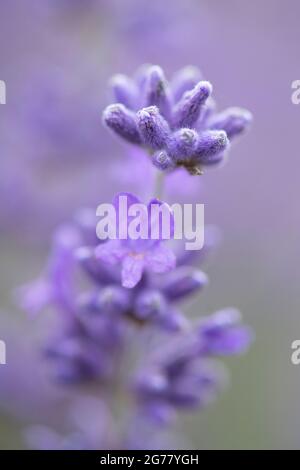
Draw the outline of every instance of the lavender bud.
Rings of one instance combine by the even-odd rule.
[[[253,339],[253,333],[251,329],[239,324],[241,317],[238,310],[229,308],[217,312],[201,321],[198,333],[199,337],[199,352],[203,355],[227,355],[240,354],[247,350]]]
[[[205,273],[199,270],[195,270],[194,268],[186,267],[185,266],[175,270],[167,275],[165,281],[161,287],[162,292],[166,295],[169,300],[173,301],[181,299],[197,291],[200,291],[203,287],[207,285],[208,279]]]
[[[150,371],[147,375],[145,374],[137,377],[135,386],[138,393],[142,394],[145,399],[148,395],[152,397],[154,395],[164,393],[168,390],[169,385],[166,376],[161,373],[157,371]]]
[[[126,108],[123,104],[117,103],[109,106],[104,110],[103,115],[103,119],[106,125],[121,137],[131,143],[136,144],[141,144],[141,139],[137,127],[134,114],[133,112]]]
[[[158,66],[152,66],[147,73],[147,77],[145,85],[145,94],[146,92],[145,102],[146,106],[157,106],[162,116],[164,116],[167,120],[171,114],[171,103],[169,87],[165,77],[162,69]]]
[[[143,140],[146,145],[152,149],[157,150],[162,148],[166,145],[168,138],[170,134],[170,129],[168,124],[159,112],[158,108],[155,106],[151,106],[147,108],[144,108],[137,113],[137,125]]]
[[[110,83],[116,102],[120,103],[132,110],[134,110],[137,103],[137,89],[135,83],[130,78],[125,75],[121,74],[116,74],[118,75],[113,76]]]
[[[205,103],[201,109],[201,111],[200,116],[198,120],[197,125],[198,130],[203,129],[201,130],[209,128],[208,127],[208,122],[212,115],[215,114],[216,110],[216,103],[214,99],[210,96]]]
[[[210,83],[205,81],[201,81],[195,86],[193,90],[185,93],[182,98],[175,107],[174,114],[174,124],[176,128],[184,127],[188,127],[190,128],[194,126],[199,118],[201,109],[212,92],[212,87]]]
[[[78,338],[67,337],[56,343],[45,348],[45,354],[48,359],[56,360],[56,367],[55,376],[58,381],[64,383],[75,383],[84,381],[95,377],[102,369],[99,361],[97,365],[97,360],[100,357],[96,357],[94,348],[86,340],[82,340]]]
[[[217,129],[224,130],[227,134],[228,138],[230,139],[244,132],[248,128],[252,121],[252,114],[248,110],[236,107],[232,107],[227,109],[213,117],[210,121],[209,124],[210,129]]]
[[[97,295],[95,299],[95,303],[100,311],[109,313],[110,314],[119,313],[123,313],[129,308],[130,302],[130,296],[129,291],[119,286],[108,286],[100,291],[98,295]]]
[[[197,161],[202,164],[209,164],[216,163],[223,157],[222,153],[228,148],[229,142],[225,131],[206,131],[201,134],[199,138],[194,156]],[[215,158],[219,156],[221,158]]]
[[[192,129],[184,128],[179,130],[172,134],[168,147],[169,153],[175,161],[181,161],[190,158],[194,154],[199,137],[197,132]]]
[[[159,326],[165,330],[169,332],[181,332],[188,329],[189,324],[188,321],[184,315],[179,311],[175,309],[176,310],[169,309],[166,315],[162,316],[159,320]]]
[[[187,66],[180,70],[174,77],[171,84],[172,92],[175,102],[179,101],[182,97],[185,92],[190,90],[194,88],[197,83],[201,80],[202,76],[201,72],[197,67],[193,66]]]
[[[164,298],[158,290],[147,290],[139,294],[136,300],[135,307],[134,311],[136,316],[141,319],[147,319],[151,317],[159,317],[165,314],[166,308],[166,303]]]
[[[155,167],[162,171],[169,170],[174,168],[174,163],[166,151],[162,150],[155,153],[152,158],[152,161]]]
[[[90,278],[98,284],[102,285],[106,285],[116,281],[117,277],[112,267],[104,263],[100,263],[95,257],[93,249],[88,247],[79,247],[75,252],[75,256],[77,260],[81,265]]]

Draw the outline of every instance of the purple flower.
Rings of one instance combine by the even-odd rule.
[[[155,221],[151,215],[152,206],[163,208],[170,213],[170,237],[172,234],[174,221],[170,210],[166,204],[154,199],[149,202],[144,214],[144,216],[149,222],[145,239],[141,237],[133,239],[128,232],[130,221],[131,221],[129,216],[126,221],[119,223],[119,217],[117,217],[117,230],[119,238],[115,240],[111,240],[104,244],[99,245],[96,249],[95,253],[98,260],[108,264],[115,265],[121,263],[122,267],[122,284],[124,287],[131,288],[135,287],[141,279],[144,271],[148,271],[158,273],[163,273],[174,269],[176,260],[172,251],[162,243],[163,237],[159,216]],[[120,206],[120,197],[126,198],[128,210],[134,204],[140,204],[140,200],[130,193],[119,193],[114,200],[114,205],[118,215]],[[158,239],[153,238],[152,233],[156,230],[158,234]],[[124,228],[126,232],[125,239],[121,238]]]
[[[230,108],[220,113],[215,113],[215,106],[211,97],[212,87],[210,83],[200,79],[201,75],[197,68],[188,67],[179,72],[170,83],[166,79],[162,69],[157,66],[145,66],[137,74],[134,80],[119,74],[112,81],[112,87],[117,103],[107,107],[103,114],[104,123],[118,135],[129,142],[146,147],[151,156],[153,164],[161,170],[173,170],[179,167],[185,167],[190,174],[201,174],[203,167],[213,165],[223,161],[225,153],[229,146],[229,141],[245,131],[253,119],[249,111],[239,108]]]

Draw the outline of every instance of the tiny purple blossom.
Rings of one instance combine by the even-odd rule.
[[[95,251],[96,257],[99,261],[113,265],[121,263],[122,267],[122,284],[124,287],[131,288],[135,287],[141,279],[144,271],[151,271],[157,273],[164,273],[174,269],[176,260],[172,251],[162,243],[161,225],[159,219],[153,222],[158,225],[159,238],[155,239],[151,238],[153,227],[148,226],[148,237],[145,239],[139,238],[135,240],[131,238],[127,235],[127,239],[121,239],[111,240],[97,247]],[[136,197],[128,193],[121,193],[115,197],[115,205],[118,213],[120,200],[121,196],[126,197],[127,201],[128,207],[140,202]],[[159,207],[164,206],[170,213],[170,234],[172,235],[173,217],[167,205],[157,200],[151,200],[147,207],[148,217],[151,213],[151,206],[155,205]],[[119,224],[119,217],[117,217],[117,231],[119,232],[121,228]],[[128,219],[125,223],[127,230],[130,221]]]

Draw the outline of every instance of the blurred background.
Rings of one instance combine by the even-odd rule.
[[[239,1],[235,0],[88,0],[3,0],[0,7],[0,78],[7,84],[7,104],[0,107],[0,336],[7,344],[7,365],[0,368],[0,449],[25,448],[23,433],[27,425],[38,422],[52,423],[54,409],[58,412],[65,399],[49,380],[45,366],[39,357],[40,335],[34,321],[19,310],[14,301],[14,292],[17,287],[37,276],[45,263],[53,229],[62,221],[70,219],[77,208],[110,200],[115,191],[134,189],[141,192],[141,183],[119,175],[128,149],[115,140],[101,125],[101,112],[110,99],[108,82],[111,75],[120,72],[132,75],[142,63],[160,64],[169,76],[185,65],[197,65],[214,86],[214,95],[220,109],[235,104],[250,109],[254,116],[254,125],[245,138],[233,148],[226,166],[199,179],[199,192],[193,198],[205,203],[207,222],[217,224],[222,230],[222,243],[205,269],[210,278],[210,287],[186,308],[194,317],[232,304],[241,310],[245,321],[256,331],[256,342],[247,355],[230,361],[231,386],[212,407],[183,421],[187,447],[205,449],[300,448],[300,410],[297,403],[300,390],[300,370],[290,362],[292,340],[300,339],[299,299],[300,165],[298,142],[300,119],[300,107],[291,103],[291,82],[299,78],[298,47],[300,38],[299,23],[300,3],[296,0]]]

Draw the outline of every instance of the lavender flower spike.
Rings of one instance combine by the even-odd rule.
[[[64,225],[56,232],[50,260],[40,280],[22,290],[23,306],[35,313],[46,307],[56,311],[58,325],[54,334],[43,348],[44,356],[52,366],[54,379],[62,385],[72,388],[69,398],[73,418],[63,433],[52,431],[48,425],[31,430],[31,436],[39,447],[66,449],[132,448],[135,434],[139,433],[138,448],[155,445],[149,436],[156,436],[162,424],[169,425],[179,411],[199,410],[211,403],[223,387],[227,376],[217,360],[220,356],[229,356],[244,353],[253,341],[253,331],[242,324],[239,312],[231,308],[221,310],[195,321],[184,315],[178,303],[201,291],[209,283],[206,274],[194,266],[203,260],[203,252],[199,255],[193,251],[183,255],[178,247],[176,256],[166,243],[174,237],[174,215],[167,203],[152,198],[146,207],[132,193],[118,193],[114,199],[110,219],[115,225],[110,241],[97,239],[105,230],[95,221],[95,210],[80,211],[71,224]],[[220,113],[215,112],[211,99],[212,86],[204,81],[196,68],[183,69],[169,84],[159,66],[146,66],[134,80],[120,74],[114,77],[111,84],[117,103],[107,107],[103,115],[104,124],[121,138],[146,150],[154,165],[162,171],[171,172],[182,166],[192,174],[200,174],[205,167],[222,162],[233,138],[243,132],[251,122],[251,113],[237,108],[230,108]],[[99,396],[103,402],[96,399],[80,401],[85,391]],[[125,413],[119,413],[120,406],[127,402],[128,397],[130,404]],[[206,252],[215,237],[206,241]],[[63,405],[59,410],[65,409],[66,392]],[[79,401],[75,398],[79,392],[81,397]]]
[[[178,72],[169,85],[160,66],[146,66],[135,81],[123,78],[118,80],[119,85],[115,89],[115,95],[124,105],[117,104],[108,107],[104,112],[104,120],[113,131],[129,142],[143,147],[150,155],[153,164],[162,171],[173,171],[180,167],[185,167],[190,174],[202,174],[205,166],[215,165],[223,161],[230,141],[247,129],[252,119],[251,112],[238,108],[230,108],[220,113],[216,113],[214,102],[211,96],[212,92],[212,85],[207,81],[202,81],[200,72],[195,67],[188,67]]]

